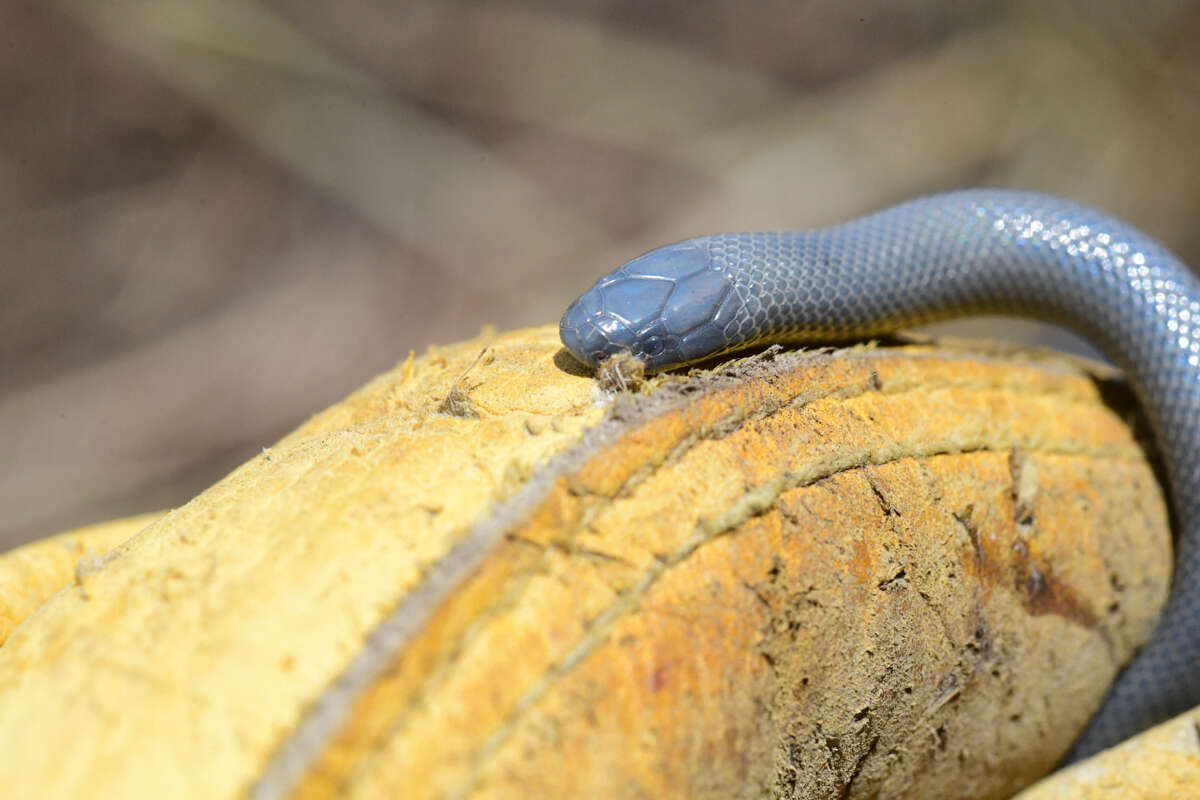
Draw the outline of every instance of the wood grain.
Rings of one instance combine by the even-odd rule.
[[[562,355],[550,326],[485,337],[407,359],[126,543],[102,568],[56,593],[0,649],[0,727],[25,731],[0,754],[0,783],[16,796],[230,797],[255,796],[457,798],[563,797],[1005,797],[1048,771],[1098,703],[1110,678],[1147,635],[1170,581],[1169,533],[1161,490],[1111,391],[1073,363],[1032,354],[924,346],[763,355],[711,373],[655,379],[636,396],[606,397]]]

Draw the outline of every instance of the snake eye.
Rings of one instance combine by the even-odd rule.
[[[665,346],[663,341],[660,336],[652,335],[643,342],[643,351],[647,357],[654,357],[664,352]]]

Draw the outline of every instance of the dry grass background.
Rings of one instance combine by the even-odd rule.
[[[943,0],[782,2],[586,0],[489,3],[135,0],[10,3],[0,8],[0,546],[10,546],[69,526],[180,503],[305,418],[416,349],[473,335],[484,323],[504,327],[549,321],[598,274],[656,244],[719,229],[806,227],[835,221],[921,192],[970,185],[1011,185],[1058,192],[1107,207],[1162,238],[1193,264],[1200,261],[1200,4],[1180,0],[966,3]],[[1002,323],[979,329],[994,335],[1067,341],[1038,328]]]

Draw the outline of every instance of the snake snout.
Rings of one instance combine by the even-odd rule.
[[[594,368],[608,358],[620,352],[632,352],[631,344],[634,336],[627,320],[613,314],[599,310],[601,302],[597,286],[571,304],[560,321],[560,337],[565,347],[580,361]]]
[[[615,353],[626,352],[641,360],[649,371],[667,369],[709,354],[714,347],[725,344],[720,324],[731,291],[727,277],[711,266],[706,240],[696,239],[667,246],[637,257],[602,279],[568,308],[560,323],[560,335],[565,346],[580,360],[594,367]]]

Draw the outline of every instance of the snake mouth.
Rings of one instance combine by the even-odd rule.
[[[627,321],[614,315],[601,312],[589,314],[580,299],[570,306],[560,322],[560,337],[564,345],[576,359],[594,368],[608,358],[621,352],[632,352],[628,342],[632,339]]]
[[[576,359],[594,368],[615,355],[628,354],[639,360],[650,370],[661,369],[679,362],[679,339],[665,330],[660,321],[656,320],[639,330],[628,320],[618,315],[603,311],[589,313],[583,303],[577,301],[568,310],[560,322],[560,337],[564,345]]]

